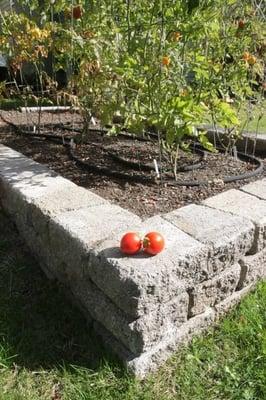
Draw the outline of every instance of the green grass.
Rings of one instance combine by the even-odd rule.
[[[264,133],[266,134],[266,101],[264,101],[259,105],[251,105],[249,110],[247,106],[242,108],[239,115],[240,119],[242,122],[242,126],[245,130],[253,132]]]
[[[3,110],[15,110],[25,105],[25,102],[22,100],[24,99],[15,98],[3,99],[5,98],[0,98],[0,109]]]
[[[204,337],[195,339],[191,345],[176,354],[155,374],[142,383],[126,373],[116,360],[109,356],[102,348],[101,343],[86,323],[83,317],[67,299],[62,288],[48,281],[39,269],[38,265],[25,250],[13,227],[0,210],[0,400],[157,400],[266,400],[266,283],[260,284],[255,292],[247,297],[236,310],[215,329],[211,329]]]
[[[59,105],[47,98],[40,99],[40,103],[39,104],[38,98],[28,98],[26,103],[25,99],[17,97],[13,97],[15,98],[0,98],[0,109],[5,110],[16,110],[20,108],[21,107],[26,107],[24,106],[31,107],[36,107],[41,105],[44,106],[48,106]],[[68,104],[61,104],[64,105],[70,105]]]

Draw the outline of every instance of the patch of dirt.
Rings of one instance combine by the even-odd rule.
[[[85,187],[114,203],[143,217],[164,213],[191,203],[198,203],[206,198],[231,188],[237,188],[250,181],[259,179],[258,175],[252,179],[223,184],[223,177],[242,174],[254,170],[254,165],[235,159],[229,155],[208,153],[204,156],[193,148],[189,153],[180,151],[177,166],[177,181],[198,181],[208,182],[203,186],[176,186],[173,176],[173,168],[166,153],[160,154],[157,143],[134,140],[124,137],[104,136],[97,132],[90,132],[87,142],[82,144],[78,144],[74,150],[75,156],[85,162],[101,168],[107,168],[115,173],[126,173],[127,177],[121,178],[109,177],[86,171],[77,166],[75,162],[70,159],[67,148],[63,146],[61,142],[52,142],[41,138],[27,137],[16,134],[13,128],[3,122],[0,126],[0,142],[49,167],[77,184]],[[68,112],[59,114],[41,113],[41,132],[57,135],[62,141],[62,136],[76,136],[76,141],[80,135],[64,129],[58,125],[63,124],[67,127],[81,127],[81,120],[79,116]],[[2,113],[5,119],[17,125],[23,124],[23,128],[37,124],[39,116],[35,113],[25,114],[14,111]],[[115,160],[113,156],[119,156],[125,160],[135,164],[134,169],[128,165],[123,165]],[[160,179],[156,179],[156,173],[152,163],[155,158],[162,172]],[[200,163],[200,168],[187,171],[181,170],[186,166]],[[140,183],[132,182],[132,178],[137,176],[149,181]],[[144,163],[147,168],[142,168]]]

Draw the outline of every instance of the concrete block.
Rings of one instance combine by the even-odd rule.
[[[207,259],[208,251],[207,247],[158,216],[148,219],[136,228],[142,236],[151,231],[159,231],[165,237],[166,246],[163,252],[153,257],[142,252],[134,256],[129,257],[122,255],[118,246],[123,233],[122,231],[97,246],[91,254],[86,272],[97,285],[104,292],[122,309],[129,315],[136,317],[140,316],[158,307],[160,303],[166,302],[182,293],[190,282],[196,283],[205,280],[207,275]]]
[[[49,248],[49,243],[50,239],[48,226],[52,217],[71,210],[76,210],[93,206],[99,206],[110,203],[90,191],[76,185],[68,180],[63,178],[47,168],[0,144],[0,191],[1,201],[5,209],[12,217],[22,235],[33,253],[40,258],[49,276],[54,274],[49,268],[51,256]]]
[[[236,141],[235,145],[236,145],[238,151],[244,152],[248,154],[253,154],[254,150],[256,155],[260,155],[265,158],[266,150],[266,143],[265,134],[261,133],[262,134],[247,131],[243,131],[240,137]],[[230,143],[227,132],[223,128],[214,129],[213,126],[207,125],[201,125],[202,128],[207,131],[207,136],[210,141],[215,144],[220,142],[222,136],[222,140],[225,145],[229,145]]]
[[[239,282],[241,268],[239,264],[235,264],[225,270],[220,274],[212,279],[205,282],[201,284],[194,286],[190,291],[190,299],[189,316],[194,316],[201,313],[205,311],[207,307],[213,306],[231,295],[236,289]]]
[[[49,268],[57,273],[59,278],[68,281],[74,279],[82,279],[84,274],[84,267],[87,271],[89,263],[89,254],[96,246],[118,230],[123,230],[123,232],[140,223],[140,218],[134,214],[115,205],[108,203],[98,206],[93,206],[59,214],[59,215],[52,218],[49,224],[49,253],[50,255]]]
[[[158,343],[162,340],[172,336],[173,332],[187,320],[188,300],[188,294],[184,293],[169,302],[162,305],[156,310],[135,320],[126,316],[126,314],[116,307],[114,303],[98,289],[96,285],[88,279],[84,279],[77,282],[72,282],[71,286],[73,295],[79,302],[85,314],[89,313],[92,318],[100,323],[119,341],[134,355],[138,355],[146,351]]]
[[[0,196],[6,210],[10,212],[26,242],[41,263],[45,272],[64,283],[83,310],[87,318],[92,319],[95,327],[127,366],[137,375],[142,377],[158,367],[181,345],[212,324],[242,298],[253,287],[258,279],[265,276],[266,232],[266,202],[260,185],[249,186],[241,190],[232,190],[205,201],[203,206],[190,206],[162,217],[157,216],[143,222],[137,216],[110,203],[64,179],[46,168],[0,144]],[[128,230],[138,231],[142,236],[149,231],[160,231],[166,239],[166,249],[155,258],[141,253],[135,256],[128,257],[121,254],[119,247],[121,237]],[[245,253],[259,252],[254,257]],[[239,257],[241,266],[237,263]]]
[[[80,210],[81,208],[87,209],[91,207],[99,207],[110,203],[91,192],[74,184],[74,186],[64,187],[33,200],[31,203],[27,202],[26,225],[34,230],[35,233],[42,238],[46,248],[49,244],[50,239],[49,224],[53,219],[67,212]]]
[[[196,316],[190,319],[180,327],[169,337],[164,338],[162,341],[149,350],[138,356],[136,356],[129,351],[106,330],[101,324],[97,323],[94,324],[94,328],[103,339],[104,344],[107,344],[109,350],[111,350],[121,358],[126,368],[139,378],[143,378],[148,374],[156,370],[160,366],[181,346],[189,342],[194,336],[199,334],[208,329],[209,326],[212,325],[215,319],[215,314],[213,310],[209,308],[205,313]]]
[[[99,206],[108,202],[98,200],[97,196],[87,190],[77,186],[63,186],[63,188],[58,189],[36,199],[31,200],[25,196],[21,195],[19,191],[8,188],[4,189],[8,196],[4,196],[3,204],[8,211],[26,241],[33,247],[34,253],[44,256],[43,251],[38,250],[37,242],[40,241],[40,247],[46,248],[46,255],[49,255],[49,243],[50,239],[49,232],[49,222],[55,217],[66,211],[73,209],[88,208],[91,206]]]
[[[209,278],[225,269],[225,268],[238,262],[239,259],[249,251],[253,244],[255,228],[252,222],[247,219],[218,210],[204,206],[195,204],[186,206],[164,215],[163,217],[170,222],[200,242],[209,246],[208,267]]]
[[[239,190],[232,189],[212,197],[204,201],[203,200],[203,204],[213,208],[217,209],[237,215],[244,218],[248,219],[254,223],[255,227],[255,235],[253,244],[251,249],[249,252],[250,254],[254,254],[262,250],[266,245],[266,201],[261,200],[254,196]]]
[[[254,287],[254,285],[249,285],[249,286],[239,291],[237,291],[223,301],[215,305],[214,308],[207,308],[205,312],[191,318],[174,332],[171,337],[166,338],[149,350],[138,356],[135,356],[118,341],[99,323],[94,323],[94,328],[103,339],[103,341],[107,348],[119,356],[128,370],[140,378],[144,378],[150,373],[158,369],[179,347],[189,343],[193,337],[200,334],[206,330],[222,317],[230,310],[240,302],[242,298],[246,296]]]
[[[19,218],[24,217],[26,223],[38,221],[43,215],[48,216],[56,215],[63,212],[96,205],[107,204],[108,202],[90,191],[78,186],[66,179],[56,174],[47,168],[2,145],[0,147],[0,176],[1,198],[6,209],[15,217],[19,214]],[[31,212],[38,214],[31,216]]]
[[[241,186],[241,191],[243,191],[250,194],[255,196],[259,198],[259,199],[266,200],[266,178],[260,180],[253,182],[252,182],[242,187]]]
[[[235,291],[233,294],[214,306],[215,315],[215,319],[217,320],[222,317],[226,314],[239,303],[242,299],[244,297],[253,289],[254,289],[255,286],[256,285],[252,284],[238,291]]]
[[[63,184],[70,186],[73,186],[74,184],[58,175],[44,166],[31,160],[19,153],[5,146],[0,145],[0,176],[4,177],[5,184],[12,188],[17,190],[20,194],[29,200],[39,197],[48,193],[49,191],[58,189]]]
[[[266,248],[260,252],[254,255],[243,257],[239,262],[241,266],[241,275],[240,280],[238,286],[238,290],[253,283],[256,283],[258,280],[266,278]]]

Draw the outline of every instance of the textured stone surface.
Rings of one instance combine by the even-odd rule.
[[[187,321],[188,303],[188,294],[184,293],[167,303],[162,304],[154,311],[135,320],[129,317],[119,309],[99,290],[95,284],[88,279],[84,279],[76,283],[72,284],[72,292],[75,298],[78,299],[83,309],[91,315],[93,319],[104,325],[107,330],[117,339],[122,342],[125,347],[134,355],[138,355],[154,346],[167,338],[171,337],[178,327]]]
[[[254,196],[239,190],[232,189],[212,197],[202,202],[207,206],[234,214],[248,219],[254,223],[256,228],[254,242],[249,254],[254,254],[262,250],[266,245],[266,201],[259,199]]]
[[[47,168],[31,160],[15,151],[4,146],[0,145],[0,191],[1,201],[5,209],[12,217],[33,254],[39,257],[47,275],[51,278],[55,273],[49,269],[49,265],[51,257],[49,246],[50,239],[48,227],[51,218],[71,210],[77,210],[81,208],[87,208],[91,206],[98,206],[109,203],[100,197],[89,191],[76,185],[68,180],[63,178]]]
[[[194,204],[186,206],[164,215],[164,218],[191,236],[209,247],[208,266],[209,277],[225,269],[227,266],[235,264],[239,259],[249,251],[253,243],[255,229],[253,224],[247,219],[204,206]]]
[[[19,191],[20,195],[23,196],[29,200],[35,199],[51,191],[59,188],[63,185],[71,186],[75,186],[74,184],[58,175],[46,167],[39,164],[31,160],[17,152],[5,146],[0,145],[0,173],[4,178],[4,183]]]
[[[236,140],[235,144],[238,150],[246,153],[247,154],[253,154],[255,150],[255,155],[261,155],[265,158],[266,150],[266,143],[265,134],[261,133],[262,134],[247,131],[243,131],[240,137]],[[213,126],[203,125],[202,126],[207,132],[207,136],[211,142],[215,144],[220,142],[222,136],[222,141],[224,145],[230,144],[228,141],[228,135],[223,128],[213,129]]]
[[[1,200],[5,208],[12,216],[16,221],[18,226],[25,225],[24,230],[29,231],[32,227],[40,236],[44,231],[47,235],[47,224],[51,216],[54,216],[66,211],[103,204],[107,204],[108,202],[91,192],[74,184],[68,180],[63,178],[47,168],[4,146],[0,146],[0,188]],[[5,179],[1,179],[2,174]]]
[[[119,307],[131,316],[139,316],[157,307],[161,302],[165,302],[178,295],[184,291],[189,282],[199,282],[205,279],[207,275],[207,258],[208,250],[205,246],[160,217],[154,217],[145,221],[138,227],[141,235],[151,231],[160,231],[166,240],[166,246],[163,252],[154,257],[140,253],[135,256],[127,257],[122,255],[118,247],[122,232],[120,232],[111,239],[103,242],[92,252],[87,269],[87,273],[92,279]]]
[[[245,192],[253,195],[263,200],[266,200],[266,178],[264,178],[264,179],[253,182],[241,187],[241,190]]]
[[[266,249],[265,249],[260,252],[256,254],[251,256],[247,256],[240,260],[241,269],[241,278],[239,282],[238,287],[240,289],[253,283],[256,282],[261,279],[266,278]]]
[[[222,317],[227,313],[241,301],[243,297],[247,295],[253,288],[254,290],[254,284],[252,284],[240,290],[235,292],[220,303],[216,304],[214,307],[215,315],[215,319],[217,320],[221,317]]]
[[[149,373],[154,371],[168,359],[178,348],[180,346],[190,341],[192,337],[207,329],[215,320],[215,311],[209,308],[206,312],[190,319],[174,332],[171,336],[163,338],[160,343],[141,355],[136,357],[116,340],[110,334],[103,326],[97,323],[94,325],[96,330],[103,339],[104,343],[116,354],[120,354],[125,365],[132,373],[141,378],[145,377]]]
[[[194,316],[201,313],[205,311],[207,306],[213,306],[222,301],[227,297],[229,297],[236,289],[239,282],[241,268],[239,264],[235,264],[225,270],[220,274],[212,279],[193,287],[190,291],[190,304],[189,315]]]
[[[254,287],[257,280],[265,277],[266,255],[266,217],[265,180],[245,186],[242,190],[230,190],[205,201],[203,206],[188,206],[162,217],[157,216],[143,222],[135,215],[112,204],[81,188],[12,150],[0,145],[0,198],[6,210],[11,214],[26,242],[48,276],[54,276],[66,285],[79,305],[104,339],[131,371],[142,377],[159,366],[181,345],[213,323],[231,308]],[[122,236],[128,229],[138,231],[142,236],[149,231],[160,231],[166,239],[166,249],[155,258],[141,253],[132,257],[122,256],[118,246]],[[259,251],[256,255],[247,255]]]
[[[223,301],[217,304],[212,308],[207,308],[205,312],[196,316],[191,318],[179,328],[176,331],[171,337],[168,337],[157,345],[140,355],[136,357],[119,342],[101,325],[97,323],[94,324],[96,330],[103,339],[105,344],[116,354],[120,354],[123,361],[126,367],[137,376],[141,378],[145,377],[148,373],[152,372],[165,362],[180,346],[189,342],[194,336],[199,334],[206,330],[240,302],[242,298],[248,294],[254,287],[254,285],[250,285],[239,291],[237,291]]]
[[[140,223],[139,217],[115,205],[108,203],[99,206],[84,208],[74,211],[66,212],[54,217],[49,226],[49,239],[50,237],[49,251],[50,255],[49,268],[55,271],[58,278],[68,281],[72,279],[83,279],[84,269],[88,270],[89,260],[89,255],[93,248],[118,230],[122,230],[123,232]]]

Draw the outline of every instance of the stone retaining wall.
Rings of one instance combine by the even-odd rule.
[[[244,131],[241,136],[237,139],[235,144],[237,148],[237,150],[248,154],[265,155],[266,151],[266,137],[265,133],[256,133],[252,132]],[[207,131],[207,135],[209,140],[213,143],[219,144],[222,138],[224,144],[228,143],[224,128],[220,128],[214,129],[213,126],[207,125],[202,125],[201,128]]]
[[[200,205],[190,205],[161,216],[156,216],[143,221],[135,215],[111,203],[63,178],[47,168],[0,144],[0,197],[3,207],[11,216],[32,252],[37,258],[48,277],[57,279],[68,288],[88,318],[92,319],[95,329],[102,337],[106,345],[137,375],[142,377],[156,368],[172,354],[180,344],[186,342],[195,334],[205,329],[240,300],[258,280],[266,277],[266,178],[244,186],[239,190],[229,190],[206,200]],[[143,234],[151,230],[159,230],[166,239],[166,249],[154,258],[141,253],[131,257],[122,256],[119,249],[120,237],[128,230],[135,230]]]

